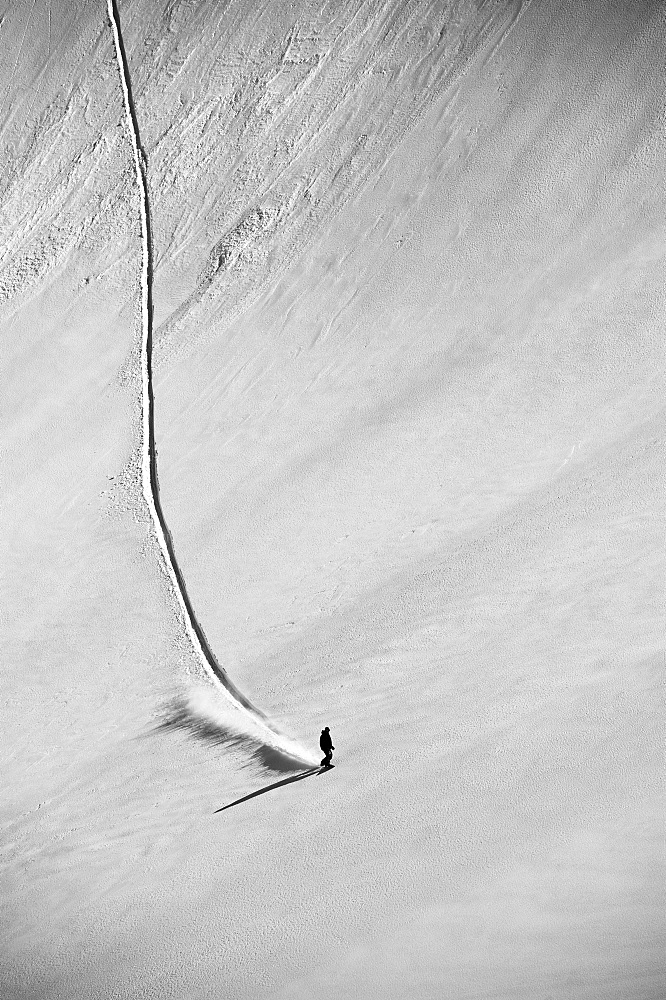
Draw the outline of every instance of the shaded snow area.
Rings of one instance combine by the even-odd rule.
[[[664,248],[666,237],[666,5],[649,0],[0,0],[0,284],[1,540],[0,997],[4,1000],[219,1000],[664,1000],[666,845],[664,839]],[[320,769],[319,731],[331,726],[334,769]]]

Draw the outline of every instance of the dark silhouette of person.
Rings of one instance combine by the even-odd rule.
[[[321,766],[331,766],[332,753],[334,749],[328,726],[322,730],[320,737],[320,749],[324,752],[325,756],[321,762]]]

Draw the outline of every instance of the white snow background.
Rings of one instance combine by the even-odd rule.
[[[115,5],[145,165],[135,151],[107,0],[0,1],[0,361],[1,491],[0,995],[2,1000],[91,998],[571,1000],[661,1000],[666,995],[664,893],[664,243],[666,235],[666,6],[653,0],[317,0],[128,0]],[[154,424],[161,507],[208,656],[192,626],[151,507],[145,347],[147,279],[152,296]],[[299,776],[319,760],[318,731],[327,724],[333,733],[335,770]],[[140,177],[150,210],[152,273],[147,272]],[[273,783],[276,788],[218,811]]]

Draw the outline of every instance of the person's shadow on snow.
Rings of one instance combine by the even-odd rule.
[[[242,797],[215,810],[215,814],[242,803],[260,795],[264,794],[274,789],[293,782],[302,780],[313,775],[323,773],[328,770],[332,769],[334,765],[330,764],[312,768],[303,773],[275,782],[256,791]]]

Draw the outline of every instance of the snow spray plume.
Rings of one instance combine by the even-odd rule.
[[[261,738],[261,732],[246,725],[246,717],[237,712],[227,703],[222,704],[211,689],[195,688],[175,699],[166,708],[163,720],[157,728],[162,731],[175,730],[184,731],[196,739],[215,745],[225,745],[242,753],[266,770],[284,773],[301,772],[304,766],[302,752],[295,743],[292,753],[268,744]]]

